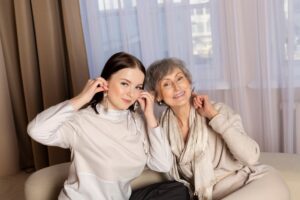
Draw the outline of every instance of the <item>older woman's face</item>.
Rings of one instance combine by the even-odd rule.
[[[158,83],[157,90],[158,94],[157,99],[159,101],[163,100],[168,106],[172,107],[185,106],[183,105],[189,104],[191,95],[191,84],[185,75],[179,68],[175,68],[172,72],[162,78],[162,80]]]

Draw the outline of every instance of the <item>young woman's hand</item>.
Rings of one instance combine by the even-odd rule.
[[[207,95],[198,95],[195,93],[193,93],[192,96],[193,101],[193,105],[197,111],[200,115],[209,119],[210,121],[215,115],[219,114],[218,113],[212,105]]]
[[[91,100],[96,93],[106,91],[108,90],[108,85],[106,80],[101,77],[97,77],[99,78],[88,80],[85,86],[81,92],[80,93],[80,94],[70,100],[71,103],[73,107],[77,110],[79,109],[86,104],[91,101]]]
[[[140,96],[137,100],[140,105],[141,108],[144,113],[148,126],[151,128],[157,127],[158,124],[154,114],[154,96],[149,93],[150,92],[143,91]]]

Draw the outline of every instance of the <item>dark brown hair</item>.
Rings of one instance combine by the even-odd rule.
[[[105,64],[101,74],[100,76],[106,80],[110,80],[109,79],[112,75],[120,70],[127,68],[136,68],[140,69],[143,73],[145,75],[146,75],[146,71],[144,66],[140,60],[134,56],[130,54],[123,52],[118,52],[110,57]],[[97,110],[96,105],[103,100],[103,91],[99,93],[95,94],[91,101],[90,101],[88,105],[89,105],[94,109],[97,114],[99,114]],[[133,110],[134,105],[131,105],[128,109]]]

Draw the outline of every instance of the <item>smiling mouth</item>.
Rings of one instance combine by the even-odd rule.
[[[131,100],[126,99],[122,99],[125,103],[130,104],[131,102]]]
[[[181,92],[180,92],[174,95],[173,98],[173,99],[177,99],[183,96],[184,96],[185,92],[183,91]]]

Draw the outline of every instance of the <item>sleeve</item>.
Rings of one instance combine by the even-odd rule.
[[[209,124],[213,129],[215,131],[221,135],[230,151],[235,158],[241,162],[248,165],[252,165],[256,163],[259,159],[260,153],[259,145],[252,139],[247,135],[243,127],[242,123],[241,118],[238,114],[234,113],[232,109],[222,103],[218,109],[216,105],[216,107],[219,112],[214,118],[210,120]]]
[[[163,129],[159,126],[155,128],[148,128],[149,148],[148,156],[147,161],[147,165],[150,169],[161,172],[168,172],[171,168],[173,162],[173,158],[170,146],[166,136],[164,133]]]
[[[45,110],[36,116],[29,124],[27,128],[28,134],[36,141],[45,145],[52,146],[56,146],[64,148],[69,148],[73,145],[74,141],[75,131],[69,122],[72,117],[76,112],[72,106],[69,101],[65,101],[60,103]]]

